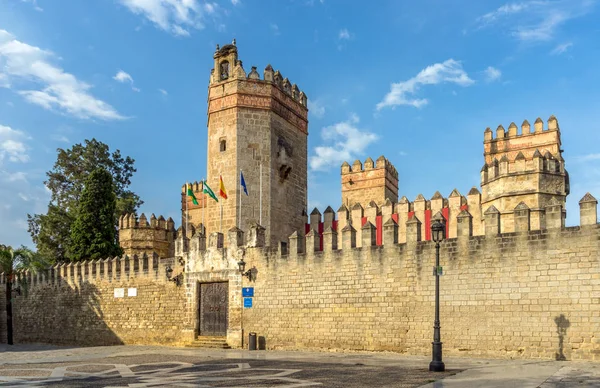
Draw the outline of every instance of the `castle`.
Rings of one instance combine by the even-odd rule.
[[[430,354],[433,295],[431,224],[436,219],[445,222],[446,238],[441,245],[442,278],[441,317],[445,353],[495,357],[528,357],[600,360],[600,343],[594,334],[600,331],[600,231],[597,220],[597,200],[589,193],[580,200],[580,227],[565,227],[565,200],[570,191],[557,118],[550,116],[545,127],[541,119],[520,125],[483,131],[484,163],[481,173],[481,192],[474,186],[463,196],[456,188],[446,198],[437,191],[429,200],[420,193],[412,202],[399,195],[398,172],[385,156],[341,165],[341,205],[336,211],[330,206],[323,211],[306,209],[308,112],[306,94],[268,64],[261,77],[254,66],[246,74],[234,43],[216,49],[208,90],[207,184],[215,190],[221,177],[228,190],[228,199],[217,202],[203,194],[203,178],[190,184],[199,204],[194,205],[183,184],[181,194],[182,223],[176,231],[172,219],[126,215],[119,220],[119,235],[124,257],[57,266],[41,274],[24,274],[30,295],[16,297],[17,340],[66,343],[65,330],[71,328],[81,342],[92,344],[123,343],[158,343],[191,344],[213,335],[232,348],[245,346],[244,336],[251,331],[263,337],[267,348],[386,350],[416,354]],[[242,170],[251,196],[240,192],[239,175]],[[242,289],[253,288],[254,296],[242,297]],[[52,319],[62,322],[59,333]]]

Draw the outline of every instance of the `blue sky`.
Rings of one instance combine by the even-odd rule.
[[[227,0],[216,2],[189,0],[0,0],[0,224],[0,243],[32,245],[26,229],[26,213],[45,212],[49,196],[42,183],[56,158],[56,148],[67,148],[92,136],[134,158],[138,169],[131,186],[145,201],[141,211],[178,219],[180,185],[205,176],[206,110],[207,85],[215,46],[235,40],[246,71],[256,65],[261,72],[269,62],[309,96],[309,207],[338,207],[341,201],[339,171],[341,162],[385,155],[399,170],[399,194],[413,200],[420,192],[428,199],[438,190],[446,197],[455,187],[463,194],[480,183],[479,171],[483,163],[483,129],[551,116],[558,117],[572,189],[567,204],[567,225],[579,224],[578,200],[588,191],[600,196],[600,109],[600,6],[592,0],[469,1],[465,0],[379,1],[368,4],[356,1],[283,0],[271,1]]]

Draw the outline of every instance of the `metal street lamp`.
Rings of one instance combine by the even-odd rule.
[[[172,276],[173,274],[173,268],[169,265],[167,265],[165,269],[166,273],[167,280],[170,281],[174,282],[177,286],[181,286],[183,279],[183,274],[181,273],[174,277]]]
[[[445,237],[445,224],[436,219],[431,226],[432,238],[436,245],[436,258],[435,275],[436,279],[435,290],[435,308],[434,331],[432,346],[432,360],[429,366],[429,371],[441,372],[445,371],[445,366],[442,360],[442,345],[440,333],[439,304],[439,257],[440,243]]]
[[[247,271],[245,271],[246,263],[243,258],[238,262],[239,271],[241,275],[246,277],[250,280],[252,280],[252,269],[250,269]]]

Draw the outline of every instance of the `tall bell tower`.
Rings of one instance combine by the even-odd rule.
[[[304,228],[307,193],[307,148],[308,120],[307,97],[298,87],[268,65],[264,70],[262,79],[255,66],[247,74],[238,55],[235,39],[232,44],[217,48],[213,56],[215,65],[211,71],[208,92],[208,105],[207,182],[217,195],[221,175],[228,193],[228,199],[218,198],[222,202],[223,214],[222,229],[224,233],[241,222],[241,228],[246,231],[252,222],[261,223],[266,230],[267,243],[276,246],[279,241],[285,241],[293,232]],[[207,234],[220,230],[221,204],[205,197],[205,224]],[[202,203],[198,207],[190,206],[190,222],[196,225],[200,224]],[[243,172],[249,195],[240,190],[240,170]]]

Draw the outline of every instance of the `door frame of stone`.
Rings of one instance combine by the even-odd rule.
[[[230,290],[230,283],[228,280],[216,279],[209,281],[196,281],[196,293],[195,300],[196,308],[195,315],[196,325],[195,332],[196,336],[202,336],[202,293],[202,284],[212,284],[225,283],[227,287],[227,290],[225,294],[226,298],[225,321],[225,331],[224,336],[227,336],[229,328],[229,307],[230,302],[229,298]]]

